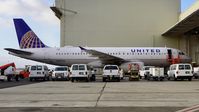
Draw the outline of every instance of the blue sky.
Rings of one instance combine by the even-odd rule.
[[[30,61],[24,59],[9,55],[7,51],[3,50],[5,48],[19,48],[18,43],[18,42],[12,20],[14,18],[23,18],[32,29],[43,42],[47,45],[53,47],[59,47],[60,45],[60,31],[59,20],[54,14],[49,7],[53,5],[54,4],[54,0],[1,0],[0,3],[0,40],[1,38],[0,45],[0,66],[7,63],[14,62],[16,63],[17,67],[24,67],[25,64],[36,64],[36,62]],[[182,0],[181,10],[183,11],[185,10],[197,0]]]

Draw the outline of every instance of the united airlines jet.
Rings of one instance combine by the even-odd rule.
[[[129,64],[136,64],[149,66],[149,65],[166,67],[173,63],[182,63],[191,62],[191,58],[187,56],[181,51],[177,49],[172,48],[160,47],[84,47],[78,46],[80,47],[67,46],[59,48],[53,48],[48,46],[41,41],[38,37],[22,19],[14,19],[14,23],[18,39],[20,49],[10,48],[5,48],[5,50],[9,51],[9,54],[14,55],[19,57],[36,61],[55,65],[64,66],[69,66],[72,64],[87,64],[94,67],[101,67],[105,65],[106,64],[116,64],[118,65],[125,70],[128,68]]]

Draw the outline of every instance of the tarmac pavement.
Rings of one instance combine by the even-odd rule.
[[[35,82],[31,82],[27,81],[21,82],[11,82],[12,83],[20,83],[16,86],[11,86],[3,87],[2,84],[6,84],[10,82],[8,82],[0,83],[0,111],[9,111],[16,110],[13,112],[28,110],[36,112],[41,110],[44,111],[55,110],[64,111],[82,110],[82,112],[89,112],[95,110],[96,112],[105,110],[118,112],[121,111],[137,111],[144,112],[153,111],[170,112],[180,110],[185,108],[194,106],[199,104],[199,80],[195,80],[191,81],[134,81],[130,82],[126,81],[118,82],[106,82],[108,83],[100,82],[78,82],[72,83],[69,81],[57,81]]]

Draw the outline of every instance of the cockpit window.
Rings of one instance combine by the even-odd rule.
[[[179,52],[179,55],[185,55],[185,53],[181,52]]]

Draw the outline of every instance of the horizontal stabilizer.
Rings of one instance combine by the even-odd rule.
[[[10,48],[5,48],[5,50],[6,50],[13,53],[23,55],[29,55],[33,54],[33,53],[26,51],[19,50]]]

